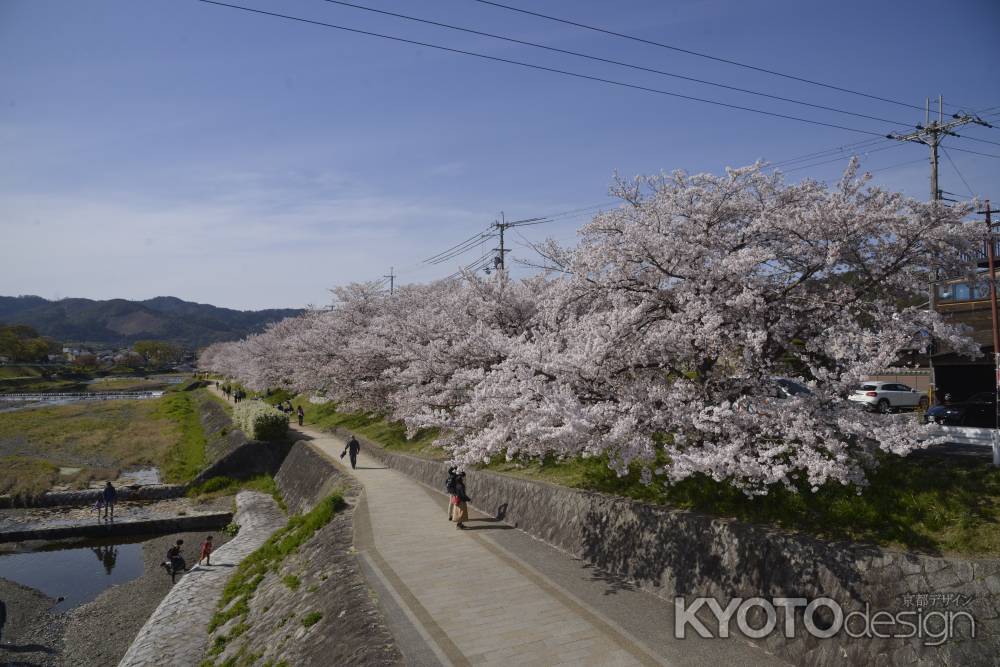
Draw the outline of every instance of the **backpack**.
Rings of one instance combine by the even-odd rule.
[[[445,488],[449,495],[457,495],[457,484],[456,486],[457,479],[455,475],[449,475],[446,481]]]

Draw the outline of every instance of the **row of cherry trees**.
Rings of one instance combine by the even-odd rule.
[[[699,472],[756,494],[774,484],[861,483],[877,449],[902,455],[921,445],[922,429],[913,419],[894,419],[862,412],[844,398],[861,377],[896,363],[901,351],[926,344],[930,336],[959,353],[979,353],[964,332],[925,308],[929,270],[960,276],[980,239],[962,219],[968,209],[919,202],[871,186],[852,166],[836,188],[809,181],[792,185],[757,165],[716,175],[676,173],[614,184],[622,206],[597,216],[580,230],[576,247],[540,246],[547,271],[520,281],[503,274],[404,286],[391,296],[369,283],[335,288],[333,306],[281,322],[240,342],[213,345],[202,354],[201,365],[257,388],[281,386],[328,396],[344,409],[377,412],[405,422],[409,429],[440,427],[440,442],[462,466],[496,457],[605,456],[619,473],[639,464],[645,477],[677,481]],[[775,399],[777,377],[790,377],[808,385],[812,393]]]

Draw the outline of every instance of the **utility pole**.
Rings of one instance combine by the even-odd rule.
[[[937,201],[941,199],[941,193],[938,183],[938,148],[945,136],[960,137],[953,130],[964,125],[975,124],[992,127],[989,123],[972,114],[962,113],[953,114],[948,122],[944,122],[943,105],[943,98],[938,96],[938,120],[931,120],[930,99],[925,102],[925,124],[917,125],[915,131],[905,134],[891,133],[885,136],[889,139],[918,143],[926,145],[931,149],[931,173],[930,177],[931,189],[931,201]]]
[[[987,232],[986,241],[990,287],[992,330],[995,372],[994,408],[993,453],[993,466],[1000,466],[1000,399],[1000,357],[1000,328],[998,328],[998,309],[994,251],[995,241],[991,217],[991,212],[1000,212],[991,210],[988,198],[985,202],[985,210],[979,213],[985,213],[985,218]]]
[[[505,267],[505,254],[511,250],[505,248],[504,241],[504,233],[506,229],[511,228],[529,225],[542,224],[551,221],[547,218],[539,217],[507,222],[501,210],[501,219],[493,223],[492,228],[498,230],[499,236],[499,247],[494,250],[498,250],[498,255],[494,260],[494,265],[497,270],[503,270]]]
[[[972,114],[960,113],[953,114],[951,120],[945,123],[943,111],[943,96],[938,96],[938,120],[931,120],[930,101],[928,97],[925,104],[925,124],[916,126],[915,131],[905,134],[889,133],[887,139],[925,144],[930,148],[930,156],[931,172],[930,177],[931,201],[936,202],[941,199],[938,177],[938,148],[945,136],[960,137],[953,130],[964,125],[975,124],[992,127],[989,123]],[[930,373],[930,382],[929,401],[932,406],[937,390],[933,358],[934,350],[932,341],[928,357]],[[936,303],[936,276],[932,273],[929,286],[929,308],[934,311]]]
[[[385,278],[389,278],[390,286],[390,295],[394,294],[394,280],[395,276],[393,270],[394,272],[394,267],[390,267],[390,274],[382,276]]]

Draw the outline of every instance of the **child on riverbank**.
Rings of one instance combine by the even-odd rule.
[[[206,565],[211,566],[210,557],[213,550],[213,537],[209,534],[201,546],[200,556],[198,562],[199,566],[204,559]]]

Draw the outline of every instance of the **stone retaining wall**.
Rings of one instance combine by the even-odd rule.
[[[958,637],[938,647],[925,646],[917,639],[853,639],[841,633],[826,641],[803,635],[801,608],[797,614],[798,637],[786,639],[778,631],[763,642],[768,649],[798,664],[910,665],[916,663],[935,665],[995,665],[1000,650],[1000,560],[951,558],[892,551],[869,546],[823,542],[803,535],[661,507],[594,492],[586,492],[484,471],[471,471],[467,478],[468,493],[478,509],[498,517],[530,534],[601,569],[627,578],[643,589],[672,602],[675,596],[717,598],[724,606],[732,597],[829,597],[842,604],[846,613],[860,609],[899,611],[969,611],[976,619],[976,638],[971,638],[964,620],[956,625]],[[390,452],[355,433],[367,451],[387,465],[442,492],[448,464]],[[972,600],[967,607],[955,601],[956,594]]]
[[[51,540],[75,537],[99,538],[135,535],[166,534],[190,531],[213,530],[219,529],[230,523],[233,517],[232,512],[215,512],[194,515],[152,519],[130,520],[115,522],[107,522],[15,530],[0,532],[0,542],[16,542],[28,540]]]
[[[304,441],[299,441],[292,446],[275,476],[275,480],[290,513],[301,513],[309,511],[318,502],[339,488],[348,493],[357,486],[352,478],[340,471],[335,464]]]
[[[19,507],[85,506],[94,504],[103,495],[103,489],[86,489],[84,490],[48,492],[30,499],[26,499],[9,496],[0,496],[0,509],[8,509]],[[117,501],[148,501],[169,499],[183,496],[187,490],[187,485],[166,484],[129,487],[118,487],[117,492]]]

